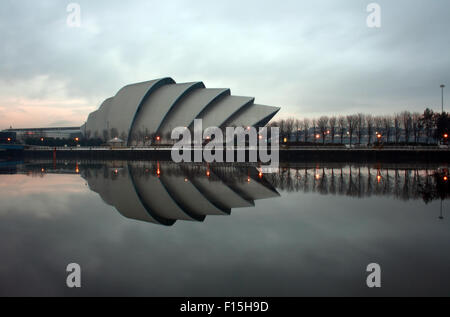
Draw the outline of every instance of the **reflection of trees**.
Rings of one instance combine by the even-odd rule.
[[[422,199],[426,202],[436,199],[445,199],[449,197],[450,193],[448,182],[445,177],[449,174],[447,169],[435,169],[431,171],[424,168],[404,168],[358,167],[351,166],[335,167],[311,167],[295,168],[284,167],[279,169],[279,173],[268,174],[264,176],[273,186],[281,190],[290,192],[294,191],[311,192],[315,192],[324,195],[331,194],[336,195],[343,195],[361,198],[373,196],[390,196],[400,200]]]
[[[400,200],[422,199],[426,202],[438,199],[447,199],[450,195],[448,172],[447,168],[406,166],[402,167],[394,166],[378,166],[326,165],[320,166],[316,164],[301,166],[282,166],[273,173],[264,174],[263,179],[259,178],[255,165],[247,164],[198,164],[146,161],[127,162],[123,161],[111,161],[97,162],[83,161],[75,162],[43,160],[16,167],[18,173],[24,172],[28,175],[41,177],[48,173],[75,173],[79,166],[80,173],[88,177],[117,179],[119,177],[127,177],[127,173],[122,173],[122,168],[129,168],[134,176],[148,177],[157,175],[158,168],[161,175],[169,175],[182,176],[186,178],[207,177],[212,181],[219,180],[227,182],[247,182],[250,178],[270,185],[283,191],[292,192],[313,192],[325,195],[343,195],[361,198],[373,196],[390,196]],[[212,172],[206,175],[208,170]]]
[[[328,184],[328,179],[327,174],[326,174],[324,169],[322,169],[322,173],[317,175],[320,175],[322,176],[319,176],[318,185],[318,192],[324,195],[326,195],[329,193]]]
[[[448,169],[443,169],[439,170],[433,172],[428,178],[426,184],[420,184],[418,190],[421,194],[424,201],[427,203],[433,200],[438,199],[442,200],[450,198],[450,188],[448,179],[449,175]]]

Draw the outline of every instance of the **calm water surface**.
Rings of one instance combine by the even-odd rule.
[[[450,295],[450,228],[448,202],[447,166],[421,165],[368,165],[297,163],[262,172],[253,166],[236,166],[177,165],[160,162],[69,162],[33,161],[0,164],[0,295],[75,295],[226,296],[377,295]],[[380,263],[382,270],[382,288],[369,290],[366,285],[366,266],[373,262]],[[80,264],[82,271],[82,288],[69,290],[66,285],[66,265],[73,262]]]

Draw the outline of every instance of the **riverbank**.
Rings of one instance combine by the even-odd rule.
[[[293,162],[309,161],[362,162],[403,162],[446,163],[450,161],[450,149],[414,147],[392,148],[377,149],[373,148],[359,148],[355,149],[339,148],[313,147],[292,147],[290,148],[280,148],[279,153],[279,157],[280,161]],[[20,155],[27,159],[71,159],[114,160],[171,160],[171,148],[113,148],[99,147],[93,148],[89,147],[59,148],[49,148],[42,147],[36,148],[25,149]],[[246,157],[250,156],[247,149]]]

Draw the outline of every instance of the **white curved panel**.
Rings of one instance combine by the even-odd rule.
[[[91,135],[92,138],[93,136],[93,132],[97,130],[96,117],[98,114],[98,110],[95,111],[89,114],[88,118],[83,128],[82,127],[82,132],[86,131],[90,131]]]
[[[92,130],[91,131],[91,137],[94,137],[97,131],[98,137],[102,138],[103,136],[103,130],[107,130],[107,118],[109,114],[109,111],[111,103],[113,99],[112,97],[105,100],[104,101],[101,105],[99,109],[90,114],[86,123],[88,129]]]
[[[101,106],[96,117],[96,124],[98,127],[98,133],[100,137],[102,137],[104,131],[108,131],[109,134],[108,122],[109,118],[109,114],[113,100],[115,98],[112,97],[107,99],[106,99],[102,105]]]
[[[232,208],[249,207],[253,206],[252,204],[240,196],[221,181],[215,181],[205,178],[199,178],[195,180],[195,185],[200,188],[202,192],[207,194],[208,198],[216,202],[220,203],[220,205],[224,206],[230,209]]]
[[[253,126],[255,125],[264,119],[270,116],[274,116],[278,112],[280,108],[276,107],[260,105],[256,104],[253,104],[238,112],[231,118],[227,120],[226,125],[229,126]]]
[[[183,205],[187,206],[190,210],[194,210],[197,214],[202,215],[224,215],[225,213],[212,204],[188,179],[183,176],[168,175],[162,175],[161,177],[166,185],[168,190],[173,193],[183,201]]]
[[[92,182],[91,188],[95,190],[101,196],[104,201],[113,206],[125,217],[133,219],[155,223],[161,223],[151,216],[143,205],[135,190],[131,177],[125,177],[122,173],[128,174],[128,169],[124,167],[114,179],[106,178],[102,175],[95,178],[95,180],[91,177],[85,177],[91,185]]]
[[[219,100],[212,105],[203,113],[199,117],[199,119],[202,119],[203,129],[210,127],[219,127],[226,122],[229,117],[242,108],[248,106],[254,102],[254,98],[250,97],[230,96],[226,96]]]
[[[235,182],[233,185],[239,189],[239,191],[244,193],[253,200],[267,199],[268,198],[279,197],[280,195],[269,188],[268,188],[254,179],[251,179],[250,182]]]
[[[230,89],[204,89],[198,89],[192,92],[173,108],[166,117],[159,130],[158,133],[165,135],[177,127],[188,127],[199,114],[213,102],[218,99],[230,94]]]
[[[128,85],[119,90],[119,92],[115,95],[109,108],[106,125],[109,131],[112,129],[116,129],[119,135],[124,134],[128,136],[134,120],[139,112],[142,104],[147,97],[163,85],[174,83],[174,81],[170,78],[164,78]]]
[[[175,220],[195,220],[187,215],[175,202],[164,187],[160,181],[157,177],[152,175],[148,177],[135,177],[134,179],[136,188],[144,202],[148,206],[159,216],[163,218]]]
[[[113,201],[110,193],[108,184],[109,180],[103,175],[103,171],[100,172],[102,173],[90,175],[82,174],[83,178],[87,180],[88,182],[89,189],[99,194],[103,201],[109,205],[113,206]]]
[[[85,133],[86,129],[86,121],[80,128],[80,130],[82,134],[82,135],[86,137]]]
[[[194,82],[193,83],[171,84],[163,86],[153,92],[150,97],[145,100],[141,107],[140,111],[137,115],[135,122],[131,130],[133,135],[140,131],[147,131],[150,133],[156,132],[160,126],[166,115],[175,104],[188,93],[195,89],[204,88],[203,82]]]

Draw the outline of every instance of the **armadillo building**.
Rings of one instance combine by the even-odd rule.
[[[128,85],[119,90],[115,96],[107,99],[101,104],[100,108],[89,115],[87,121],[81,128],[82,133],[88,138],[99,138],[106,139],[118,137],[126,141],[127,145],[144,143],[148,140],[170,138],[171,131],[176,127],[185,127],[192,128],[194,119],[203,119],[203,127],[253,126],[258,127],[266,125],[275,114],[279,111],[278,107],[260,105],[254,103],[255,99],[252,97],[232,96],[230,89],[222,88],[206,88],[203,82],[177,83],[172,78],[164,78]]]

